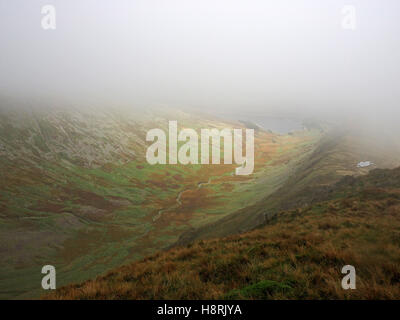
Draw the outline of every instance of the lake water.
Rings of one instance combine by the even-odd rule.
[[[253,122],[259,126],[260,127],[266,130],[270,130],[273,132],[281,134],[286,134],[290,132],[303,130],[303,126],[302,121],[285,118],[262,117],[261,118],[253,119],[254,120],[249,119],[249,121]]]
[[[241,121],[248,121],[253,123],[257,125],[265,130],[270,130],[273,132],[281,134],[286,134],[295,131],[300,131],[304,129],[302,120],[295,119],[283,117],[262,116],[254,115],[255,116],[249,115],[239,115],[220,115],[220,117],[231,120]]]

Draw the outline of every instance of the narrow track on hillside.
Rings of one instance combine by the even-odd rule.
[[[193,190],[192,188],[188,188],[179,192],[176,198],[176,201],[177,205],[173,207],[160,209],[157,214],[157,215],[153,217],[153,222],[157,221],[162,215],[165,211],[172,209],[177,209],[181,206],[182,206],[181,198],[184,193]],[[199,190],[201,187],[209,184],[212,182],[212,178],[210,177],[207,182],[200,182],[197,184],[197,188],[194,190]]]

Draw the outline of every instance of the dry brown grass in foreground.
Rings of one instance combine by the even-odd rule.
[[[45,297],[45,299],[237,299],[400,299],[400,194],[397,189],[368,189],[355,196],[324,202],[307,208],[294,210],[280,214],[262,228],[243,234],[215,240],[200,241],[186,247],[175,248],[168,251],[158,253],[143,260],[114,270],[93,280],[79,284],[66,286]],[[347,264],[355,266],[357,275],[357,290],[346,290],[341,289],[341,268]]]

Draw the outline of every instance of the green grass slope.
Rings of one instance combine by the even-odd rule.
[[[400,299],[400,169],[377,169],[362,177],[344,177],[333,187],[327,200],[291,210],[283,211],[269,218],[265,225],[249,232],[218,239],[203,240],[152,255],[138,262],[115,269],[104,275],[83,283],[64,287],[45,297],[47,299]],[[341,268],[345,265],[353,265],[356,269],[356,290],[343,290],[341,286]]]
[[[0,298],[32,298],[41,295],[41,269],[43,265],[55,265],[57,272],[57,285],[64,285],[89,279],[128,262],[135,261],[175,243],[181,234],[219,220],[225,216],[258,201],[278,188],[287,180],[289,173],[297,164],[302,155],[311,153],[320,137],[318,130],[309,130],[292,135],[280,135],[259,131],[255,135],[256,162],[254,174],[248,177],[234,176],[234,165],[162,165],[150,166],[144,158],[146,147],[150,144],[145,141],[147,130],[154,128],[167,129],[169,119],[177,119],[179,127],[206,128],[243,127],[238,123],[226,122],[203,115],[196,115],[174,110],[150,110],[145,111],[113,110],[53,110],[17,111],[0,109]]]
[[[196,240],[225,236],[236,233],[250,230],[262,223],[268,218],[280,211],[295,208],[300,208],[328,198],[336,183],[344,177],[356,177],[365,175],[373,168],[393,168],[400,165],[400,148],[393,148],[393,145],[384,146],[379,139],[375,140],[365,135],[353,131],[333,128],[325,134],[310,150],[296,157],[296,165],[287,171],[287,177],[283,183],[272,192],[266,193],[263,198],[248,207],[240,209],[216,222],[189,231],[182,234],[176,245],[184,245]],[[363,160],[371,160],[375,164],[367,168],[358,168],[357,163]]]

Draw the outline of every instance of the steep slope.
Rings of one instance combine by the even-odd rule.
[[[393,168],[400,165],[400,148],[392,144],[385,145],[381,142],[386,137],[379,137],[382,139],[373,139],[368,135],[349,130],[333,128],[320,139],[315,148],[309,153],[298,159],[297,165],[288,171],[288,178],[278,189],[271,193],[267,194],[259,201],[248,207],[240,209],[218,221],[183,233],[176,245],[184,245],[195,240],[226,236],[236,233],[250,230],[264,222],[265,218],[270,217],[282,210],[301,207],[329,198],[335,183],[345,176],[361,176],[366,174],[373,168]],[[369,159],[375,164],[366,168],[357,168],[357,163]]]
[[[282,212],[270,218],[264,226],[249,232],[225,238],[195,242],[184,247],[178,247],[150,256],[143,260],[111,271],[105,275],[84,283],[64,287],[45,297],[49,299],[217,299],[221,298],[238,299],[400,299],[400,168],[392,170],[377,169],[362,177],[345,177],[332,188],[331,199],[298,209]],[[356,269],[356,290],[342,290],[341,285],[341,270],[344,265],[353,265]]]
[[[144,110],[112,109],[30,109],[22,110],[18,107],[0,110],[0,298],[37,297],[41,292],[41,267],[48,264],[56,266],[58,285],[82,281],[96,276],[110,269],[139,259],[173,244],[183,232],[214,222],[237,210],[248,206],[280,187],[287,179],[289,170],[298,164],[298,159],[314,150],[315,143],[321,138],[319,132],[310,130],[291,135],[278,135],[258,130],[255,137],[255,173],[247,178],[232,175],[235,165],[167,165],[150,166],[143,157],[149,144],[145,140],[147,130],[159,127],[167,131],[168,120],[177,120],[180,128],[243,128],[240,123],[225,122],[206,115],[190,114],[174,109],[148,109]]]

